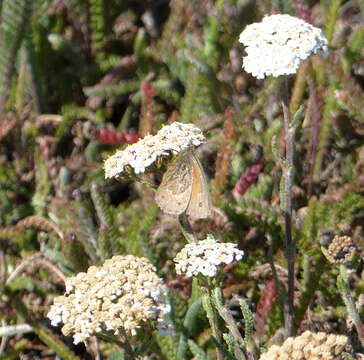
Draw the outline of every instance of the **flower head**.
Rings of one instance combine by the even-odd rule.
[[[91,266],[86,273],[82,272],[68,279],[66,283],[66,295],[56,297],[47,316],[51,319],[52,325],[56,326],[62,323],[62,331],[65,336],[73,335],[75,344],[84,341],[93,334],[102,330],[111,330],[117,335],[122,327],[129,334],[134,335],[144,322],[151,320],[157,321],[157,327],[164,330],[169,326],[168,315],[170,308],[166,301],[166,289],[161,280],[155,273],[155,269],[146,259],[129,255],[127,256],[116,256],[106,261],[101,267]]]
[[[258,79],[262,79],[266,76],[272,75],[274,77],[296,73],[301,61],[306,59],[312,54],[323,55],[327,55],[327,40],[321,30],[298,18],[285,14],[278,14],[264,17],[262,22],[248,25],[240,35],[239,41],[246,46],[247,55],[243,60],[243,66],[246,71]]]
[[[170,125],[164,126],[155,136],[148,135],[134,144],[130,145],[123,150],[118,151],[107,159],[104,165],[106,178],[118,177],[127,170],[131,170],[136,174],[145,173],[149,167],[159,159],[170,155],[179,153],[184,150],[191,147],[196,147],[200,145],[204,142],[205,138],[199,128],[192,124],[186,124],[175,122]]]
[[[205,276],[212,277],[216,276],[218,270],[218,266],[224,264],[229,264],[235,261],[241,260],[244,254],[242,250],[237,249],[237,245],[232,243],[218,243],[212,236],[208,236],[206,240],[188,244],[178,253],[174,259],[177,274],[184,274],[189,277],[200,274]]]
[[[359,255],[359,250],[354,241],[350,236],[340,236],[336,235],[333,239],[328,248],[325,254],[328,260],[332,263],[340,264],[341,263],[349,263],[353,261],[355,257]]]
[[[311,360],[315,359],[336,360],[344,360],[346,355],[346,351],[350,351],[349,339],[346,335],[327,334],[323,332],[314,333],[306,330],[303,334],[294,338],[289,336],[281,346],[275,345],[271,346],[268,351],[261,356],[259,360],[281,360],[285,359],[296,360]]]

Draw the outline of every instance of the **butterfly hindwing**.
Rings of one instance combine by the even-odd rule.
[[[208,218],[211,213],[211,203],[208,188],[207,180],[202,167],[199,161],[195,155],[191,153],[192,167],[192,186],[191,197],[188,205],[186,211],[187,215],[188,215],[193,219]]]
[[[192,189],[192,166],[193,168],[192,157],[190,151],[185,151],[174,159],[168,166],[166,171],[163,176],[162,181],[157,190],[155,199],[159,207],[166,213],[173,215],[178,215],[185,212],[190,201]]]

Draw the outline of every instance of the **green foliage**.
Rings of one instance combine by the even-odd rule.
[[[183,326],[186,332],[192,336],[199,333],[202,329],[203,323],[203,318],[202,298],[198,298],[195,302],[191,304],[187,311],[183,322]]]
[[[98,257],[97,242],[96,243],[97,236],[95,226],[93,222],[91,208],[89,205],[83,202],[69,201],[64,201],[57,199],[59,201],[53,201],[50,210],[50,215],[60,228],[62,232],[66,234],[66,236],[71,236],[71,240],[67,239],[65,240],[70,242],[70,252],[72,252],[72,238],[75,237],[81,244],[87,255],[87,257],[91,259],[92,263],[97,264],[99,261]],[[85,261],[87,260],[80,258],[81,262]],[[72,260],[70,260],[71,264]]]
[[[211,70],[204,65],[195,60],[197,64],[190,64],[187,77],[190,79],[186,88],[186,92],[181,104],[181,122],[190,123],[203,112],[210,116],[214,114],[219,107],[217,100],[213,98],[212,94],[214,87],[214,83],[215,81],[209,73]],[[201,64],[200,68],[197,67]]]
[[[243,315],[244,319],[245,331],[245,336],[244,340],[247,347],[247,344],[251,341],[251,337],[253,332],[253,315],[247,303],[242,299],[238,301],[241,308]]]
[[[337,286],[341,294],[344,304],[345,302],[346,309],[356,328],[360,342],[362,347],[364,347],[364,327],[357,309],[356,303],[354,298],[352,297],[349,283],[351,270],[347,268],[344,264],[340,264],[340,273],[337,278]]]
[[[23,186],[19,186],[13,179],[16,178],[16,171],[13,167],[11,168],[4,166],[0,166],[0,222],[2,226],[6,226],[11,225],[18,221],[22,218],[30,214],[32,210],[32,208],[29,203],[25,204],[21,206],[15,207],[11,196],[16,190],[20,196],[24,196],[26,198],[29,196],[28,189]]]
[[[100,62],[105,59],[104,47],[105,43],[105,26],[106,26],[105,22],[106,18],[104,0],[90,0],[89,4],[90,18],[90,25],[92,33],[91,39],[92,41],[92,50],[96,56],[96,61]]]
[[[120,351],[116,351],[114,352],[106,358],[108,359],[106,360],[123,360],[125,359],[124,352]]]
[[[54,350],[62,359],[67,360],[77,360],[80,358],[74,354],[59,338],[47,329],[44,327],[40,325],[34,325],[32,326],[34,331],[43,343],[47,345],[50,349]]]
[[[192,340],[188,340],[188,342],[189,348],[194,357],[199,360],[209,360],[210,358],[201,347],[200,347]]]
[[[60,340],[58,336],[52,333],[52,332],[42,325],[38,324],[34,322],[29,318],[29,314],[27,309],[24,303],[18,298],[14,298],[13,303],[15,308],[22,317],[27,318],[28,322],[32,327],[32,328],[35,333],[43,343],[47,345],[50,349],[54,350],[59,356],[66,360],[79,360],[79,357],[72,351]]]
[[[358,21],[363,15],[364,2],[275,0],[262,2],[230,0],[180,0],[140,2],[129,0],[52,1],[0,0],[0,280],[3,285],[1,322],[11,325],[26,322],[34,326],[34,334],[23,339],[21,334],[2,342],[2,359],[54,356],[70,359],[99,357],[111,359],[129,358],[123,349],[125,338],[108,333],[97,334],[99,342],[76,347],[53,327],[47,325],[46,315],[53,298],[64,293],[64,277],[74,275],[117,255],[131,254],[148,258],[167,285],[173,327],[171,335],[160,335],[149,323],[130,341],[137,356],[153,360],[224,359],[259,359],[259,347],[268,348],[284,326],[284,286],[287,282],[284,242],[285,235],[284,218],[287,185],[284,181],[288,170],[294,173],[292,232],[297,242],[294,280],[300,295],[296,297],[294,316],[295,328],[302,330],[340,325],[335,331],[349,334],[354,346],[360,342],[356,333],[345,328],[345,305],[352,312],[352,303],[364,288],[364,280],[358,267],[348,292],[347,281],[335,266],[327,263],[320,250],[320,243],[328,232],[354,236],[359,246],[363,243],[362,211],[364,207],[363,188],[363,69],[364,29]],[[207,140],[197,152],[209,180],[221,173],[219,182],[209,181],[209,189],[217,197],[210,220],[192,221],[183,216],[184,235],[175,217],[163,214],[154,201],[154,192],[130,179],[105,181],[102,164],[106,157],[135,140],[135,134],[141,135],[144,122],[153,135],[161,126],[176,121],[194,124],[202,129]],[[292,125],[298,133],[293,142],[295,155],[293,167],[288,167],[281,102],[280,79],[257,80],[242,69],[243,48],[237,38],[245,26],[275,12],[314,18],[329,39],[330,53],[328,58],[312,57],[302,64],[299,72],[288,79]],[[219,240],[236,243],[246,254],[243,260],[223,267],[219,278],[206,280],[175,275],[173,259],[188,240],[202,239],[213,232]],[[236,183],[259,159],[265,164],[255,178],[246,175],[247,189],[241,197],[230,194]],[[275,300],[260,289],[272,276],[280,286]],[[161,179],[165,164],[144,178],[156,189]],[[267,321],[260,337],[255,332],[253,319],[263,311]],[[144,82],[153,88],[151,111],[146,111]],[[26,261],[37,254],[44,260],[44,267]],[[321,312],[331,314],[326,324],[315,321]],[[234,293],[245,298],[238,306],[230,299]],[[232,115],[227,127],[226,120],[230,110]],[[227,156],[217,161],[220,151]],[[313,301],[319,297],[320,307]]]
[[[88,109],[82,107],[78,107],[74,105],[66,105],[61,108],[62,117],[62,121],[58,124],[56,132],[56,136],[60,138],[64,136],[69,133],[73,122],[78,118],[82,118],[92,120],[90,121],[95,121],[95,114]]]
[[[155,337],[162,354],[168,360],[179,360],[176,353],[176,348],[177,348],[175,343],[171,337],[164,336],[159,334],[155,334]]]
[[[294,15],[293,6],[293,1],[291,0],[274,0],[273,2],[278,8],[278,9],[284,13],[291,14],[289,15]]]
[[[150,261],[155,262],[155,249],[151,246],[154,246],[147,241],[147,236],[156,219],[158,209],[157,205],[153,203],[146,209],[135,209],[131,211],[131,217],[130,222],[123,234],[123,238],[125,239],[125,245],[128,253],[137,255],[142,256],[150,257]]]
[[[321,277],[326,269],[327,271],[326,260],[322,254],[318,255],[314,254],[317,256],[309,256],[309,262],[307,262],[305,271],[307,272],[306,278],[304,280],[304,284],[303,292],[301,296],[300,300],[295,313],[295,325],[298,329],[306,313],[308,307],[316,290],[318,289],[320,282]]]
[[[36,149],[34,156],[36,185],[35,191],[32,200],[32,204],[34,208],[37,215],[45,215],[48,201],[48,197],[50,193],[51,189],[51,185],[45,158],[40,149]]]
[[[83,89],[86,91],[84,91],[86,96],[100,96],[105,97],[113,95],[114,96],[118,96],[130,93],[136,91],[140,88],[140,81],[138,80],[131,80],[127,81],[121,81],[119,84],[115,85],[100,87],[93,88],[87,89],[89,88]]]
[[[187,338],[183,333],[179,333],[179,341],[176,355],[178,359],[184,359],[188,357],[188,349],[189,351],[188,345]]]
[[[213,16],[209,16],[207,21],[208,25],[205,29],[205,37],[204,56],[208,61],[213,70],[216,71],[218,66],[221,54],[221,49],[218,44],[219,38],[219,27],[218,18]]]
[[[336,206],[332,206],[331,201],[318,201],[314,197],[310,200],[307,213],[301,229],[302,237],[299,244],[299,248],[308,250],[311,244],[317,243],[320,229],[327,229],[335,231],[339,231],[338,226],[341,223],[350,223],[352,220],[354,215],[364,207],[364,199],[360,194],[348,192],[341,200],[336,203]]]
[[[25,339],[23,339],[18,341],[13,345],[13,349],[12,350],[2,354],[1,359],[4,360],[13,360],[17,359],[22,352],[26,350],[28,346],[28,341]]]
[[[224,333],[223,336],[223,338],[228,348],[229,355],[232,356],[231,354],[234,354],[234,350],[236,345],[236,342],[233,336],[227,333]]]
[[[337,203],[333,212],[334,214],[334,219],[332,219],[332,224],[338,223],[345,222],[349,222],[353,220],[353,216],[364,208],[364,197],[356,192],[348,192],[342,199],[342,200]]]
[[[358,27],[354,32],[347,46],[345,57],[343,62],[343,66],[345,69],[347,73],[348,73],[355,62],[356,61],[357,61],[360,56],[360,54],[364,47],[364,28],[362,27]]]
[[[342,3],[342,0],[336,0],[332,1],[326,1],[326,8],[327,10],[326,15],[326,19],[325,34],[330,44],[332,42],[335,29],[335,26],[338,18],[340,7]]]
[[[106,202],[101,192],[101,189],[94,183],[91,187],[91,195],[98,217],[100,224],[100,231],[98,239],[98,243],[100,254],[101,260],[104,260],[114,254],[122,253],[124,249],[121,240],[121,234],[115,225],[114,214],[113,210]]]
[[[89,264],[89,259],[85,250],[85,248],[81,241],[76,237],[70,235],[68,232],[62,239],[62,251],[65,257],[69,262],[75,273],[83,271],[87,271]]]
[[[15,279],[11,282],[8,285],[8,289],[12,292],[13,292],[21,290],[34,291],[35,287],[35,285],[31,278],[30,278],[26,276],[22,276]]]
[[[264,201],[255,201],[257,200],[246,198],[248,199],[240,199],[239,204],[237,208],[238,212],[241,212],[249,216],[255,216],[253,215],[259,216],[259,220],[264,222],[268,224],[272,224],[276,223],[279,214],[278,209],[270,206]]]
[[[315,160],[314,173],[314,180],[318,182],[322,173],[322,169],[323,161],[327,144],[330,136],[331,135],[332,117],[337,105],[335,95],[335,87],[333,83],[324,106],[322,117],[322,121],[319,141],[317,155]]]
[[[26,0],[4,0],[2,4],[0,24],[0,51],[1,55],[0,60],[0,112],[3,116],[4,107],[7,99],[15,64],[16,58],[29,17],[31,13],[31,3]]]

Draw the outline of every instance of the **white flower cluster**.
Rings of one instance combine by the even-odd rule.
[[[262,354],[259,360],[315,360],[313,359],[322,360],[342,360],[347,359],[349,354],[347,352],[351,353],[351,348],[348,337],[344,335],[329,334],[322,332],[314,333],[310,331],[306,331],[299,336],[287,338],[281,346],[275,345],[270,347],[268,351]]]
[[[218,270],[218,266],[224,264],[229,264],[235,261],[240,261],[245,253],[241,250],[237,249],[237,245],[232,243],[218,243],[212,236],[208,236],[206,240],[199,241],[195,243],[188,244],[178,253],[174,259],[177,274],[183,274],[189,277],[201,274],[205,276],[212,277],[216,276]]]
[[[327,46],[328,42],[321,30],[298,18],[285,14],[278,14],[264,17],[262,22],[248,25],[240,35],[239,41],[246,46],[247,55],[243,60],[243,66],[246,71],[258,79],[262,79],[266,76],[272,75],[274,77],[296,73],[301,61],[306,59],[312,54],[327,56],[328,51]]]
[[[68,279],[66,283],[66,295],[56,297],[47,316],[51,319],[52,326],[57,326],[62,323],[62,331],[65,336],[73,335],[75,344],[86,340],[92,335],[102,330],[112,330],[117,336],[122,328],[130,335],[135,335],[138,328],[146,321],[153,320],[157,322],[157,328],[167,330],[170,326],[168,315],[170,311],[170,306],[166,301],[166,288],[155,272],[155,268],[145,259],[129,255],[127,256],[116,256],[106,261],[101,267],[91,266],[86,273],[82,272]]]
[[[155,136],[148,135],[134,144],[128,146],[126,149],[118,151],[106,160],[104,166],[106,178],[118,177],[129,168],[136,174],[142,173],[158,159],[165,156],[178,153],[188,148],[193,146],[197,147],[203,143],[205,138],[199,128],[192,124],[186,124],[175,122],[170,125],[164,126]]]

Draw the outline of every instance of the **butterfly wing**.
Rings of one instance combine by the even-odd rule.
[[[192,189],[192,166],[191,155],[189,151],[186,151],[175,158],[169,165],[163,176],[162,181],[157,190],[156,193],[155,199],[158,205],[165,213],[173,215],[178,215],[185,212],[190,201]]]
[[[192,172],[192,188],[190,200],[187,208],[185,213],[193,219],[197,219],[208,218],[211,214],[211,203],[208,188],[207,180],[202,167],[197,157],[193,153],[191,154]]]

